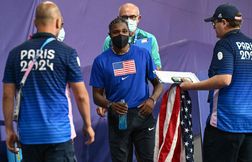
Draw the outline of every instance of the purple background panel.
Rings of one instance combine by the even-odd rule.
[[[163,70],[190,71],[194,72],[202,79],[207,79],[207,70],[211,59],[214,44],[217,40],[213,29],[210,23],[205,23],[203,19],[212,15],[216,7],[224,2],[228,2],[237,6],[243,15],[244,20],[241,31],[250,36],[252,35],[252,1],[248,0],[182,0],[171,1],[165,0],[132,0],[128,1],[124,0],[74,0],[70,1],[54,0],[58,5],[62,12],[64,19],[64,26],[66,33],[66,37],[65,42],[71,46],[77,49],[81,62],[85,82],[90,95],[92,123],[96,133],[96,140],[94,144],[86,147],[81,131],[82,121],[75,105],[74,106],[74,120],[77,132],[77,137],[75,141],[76,150],[79,161],[97,162],[109,162],[110,158],[108,145],[107,124],[106,118],[99,118],[96,114],[92,98],[91,87],[87,84],[89,83],[90,69],[94,58],[100,54],[104,40],[108,32],[108,23],[117,16],[119,6],[126,2],[132,2],[140,7],[142,18],[139,27],[155,35],[158,41],[163,65]],[[35,8],[42,0],[1,0],[0,11],[0,76],[2,80],[6,60],[9,52],[13,47],[28,39],[30,35],[36,31],[33,24]],[[193,102],[194,128],[194,133],[198,134],[200,129],[204,128],[209,109],[206,101],[207,91],[192,92],[191,95]],[[5,140],[3,129],[0,129],[0,142]],[[0,82],[0,98],[2,98],[2,82]],[[0,113],[0,120],[3,120],[2,110]],[[157,116],[159,100],[155,113]],[[3,142],[1,142],[0,153],[2,149]],[[165,90],[169,87],[165,84]],[[4,158],[0,157],[0,161]]]

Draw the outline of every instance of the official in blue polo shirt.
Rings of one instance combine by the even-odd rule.
[[[205,130],[203,146],[203,162],[252,162],[252,39],[244,35],[240,30],[242,19],[242,15],[235,6],[228,4],[223,4],[218,7],[212,17],[205,19],[206,22],[211,22],[218,38],[220,39],[216,44],[213,52],[213,56],[209,71],[209,79],[202,81],[198,83],[184,82],[180,85],[183,89],[206,90],[210,90],[209,98],[210,104],[210,113]]]
[[[71,88],[75,97],[81,116],[85,125],[84,130],[89,136],[87,144],[91,144],[94,140],[94,132],[91,126],[90,113],[89,96],[85,87],[82,74],[80,68],[80,62],[76,50],[57,40],[56,37],[61,29],[63,22],[60,10],[55,3],[46,0],[37,6],[35,16],[35,25],[37,29],[37,33],[33,35],[31,39],[14,48],[9,54],[6,64],[3,81],[3,109],[5,121],[7,138],[6,141],[8,149],[14,152],[18,151],[13,144],[20,142],[22,147],[23,161],[28,162],[61,162],[66,161],[71,162],[75,162],[73,140],[76,136],[73,121],[69,89]],[[22,91],[21,95],[20,110],[18,124],[18,137],[14,130],[12,122],[13,115],[15,92],[21,89]],[[25,84],[21,81],[24,75],[27,76]],[[34,58],[37,58],[35,63],[31,68],[30,66]],[[28,75],[28,77],[26,71],[32,69]]]

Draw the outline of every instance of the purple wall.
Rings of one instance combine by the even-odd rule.
[[[104,39],[107,35],[109,22],[117,16],[118,7],[125,2],[132,2],[138,5],[141,11],[142,19],[140,23],[141,27],[155,35],[161,48],[165,50],[168,44],[183,40],[190,40],[198,42],[190,54],[197,53],[197,45],[206,44],[213,46],[216,41],[215,34],[210,23],[205,23],[203,19],[212,15],[216,7],[220,4],[225,2],[229,2],[236,5],[243,14],[244,22],[242,27],[242,31],[252,37],[252,11],[250,8],[252,5],[252,0],[190,0],[178,0],[174,1],[162,0],[133,0],[129,1],[121,0],[78,0],[70,1],[54,0],[59,6],[62,12],[64,18],[66,34],[65,42],[78,50],[83,70],[92,64],[93,60],[101,51]],[[0,62],[0,78],[2,79],[5,64],[9,51],[15,46],[27,39],[31,33],[36,32],[33,25],[34,13],[36,5],[42,0],[1,0],[0,11]],[[166,57],[163,61],[164,65],[171,61],[174,66],[164,66],[164,70],[179,69],[183,70],[191,64],[186,57],[181,63],[173,61],[173,57]],[[82,148],[87,152],[78,154],[83,159],[88,159],[102,156],[104,152],[100,152],[93,146],[89,147],[79,145],[78,148]],[[94,123],[98,122],[107,123],[102,119],[98,119],[94,112],[94,106],[92,106],[92,117],[95,118]],[[106,126],[99,125],[96,130],[99,135],[105,132]],[[204,57],[200,60],[195,61],[208,67],[209,61]],[[89,151],[95,151],[97,152],[97,156],[91,157],[87,157]],[[100,146],[98,145],[108,136],[104,133],[104,139],[99,139],[94,146]],[[78,115],[75,119],[76,126],[79,128],[80,118]],[[0,82],[0,98],[2,98],[2,82]],[[183,52],[179,45],[175,52]],[[105,150],[103,159],[109,159]],[[195,66],[196,70],[201,71],[200,66]],[[0,120],[4,119],[0,110]],[[84,77],[88,77],[88,74],[84,72]],[[109,149],[105,145],[104,150]],[[81,138],[79,134],[77,141]],[[168,48],[172,51],[174,49]],[[163,55],[166,55],[164,51]]]

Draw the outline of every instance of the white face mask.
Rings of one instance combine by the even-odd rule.
[[[65,31],[63,27],[62,27],[59,32],[57,38],[58,41],[63,42],[65,38]]]
[[[130,32],[134,32],[137,28],[137,20],[133,20],[128,18],[127,21],[129,29]]]

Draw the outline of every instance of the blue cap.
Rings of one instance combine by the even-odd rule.
[[[242,17],[239,11],[235,6],[228,4],[223,4],[219,6],[218,6],[216,10],[215,11],[214,15],[212,17],[204,19],[205,22],[210,22],[211,20],[211,22],[215,20],[222,19],[238,20],[242,20]]]

